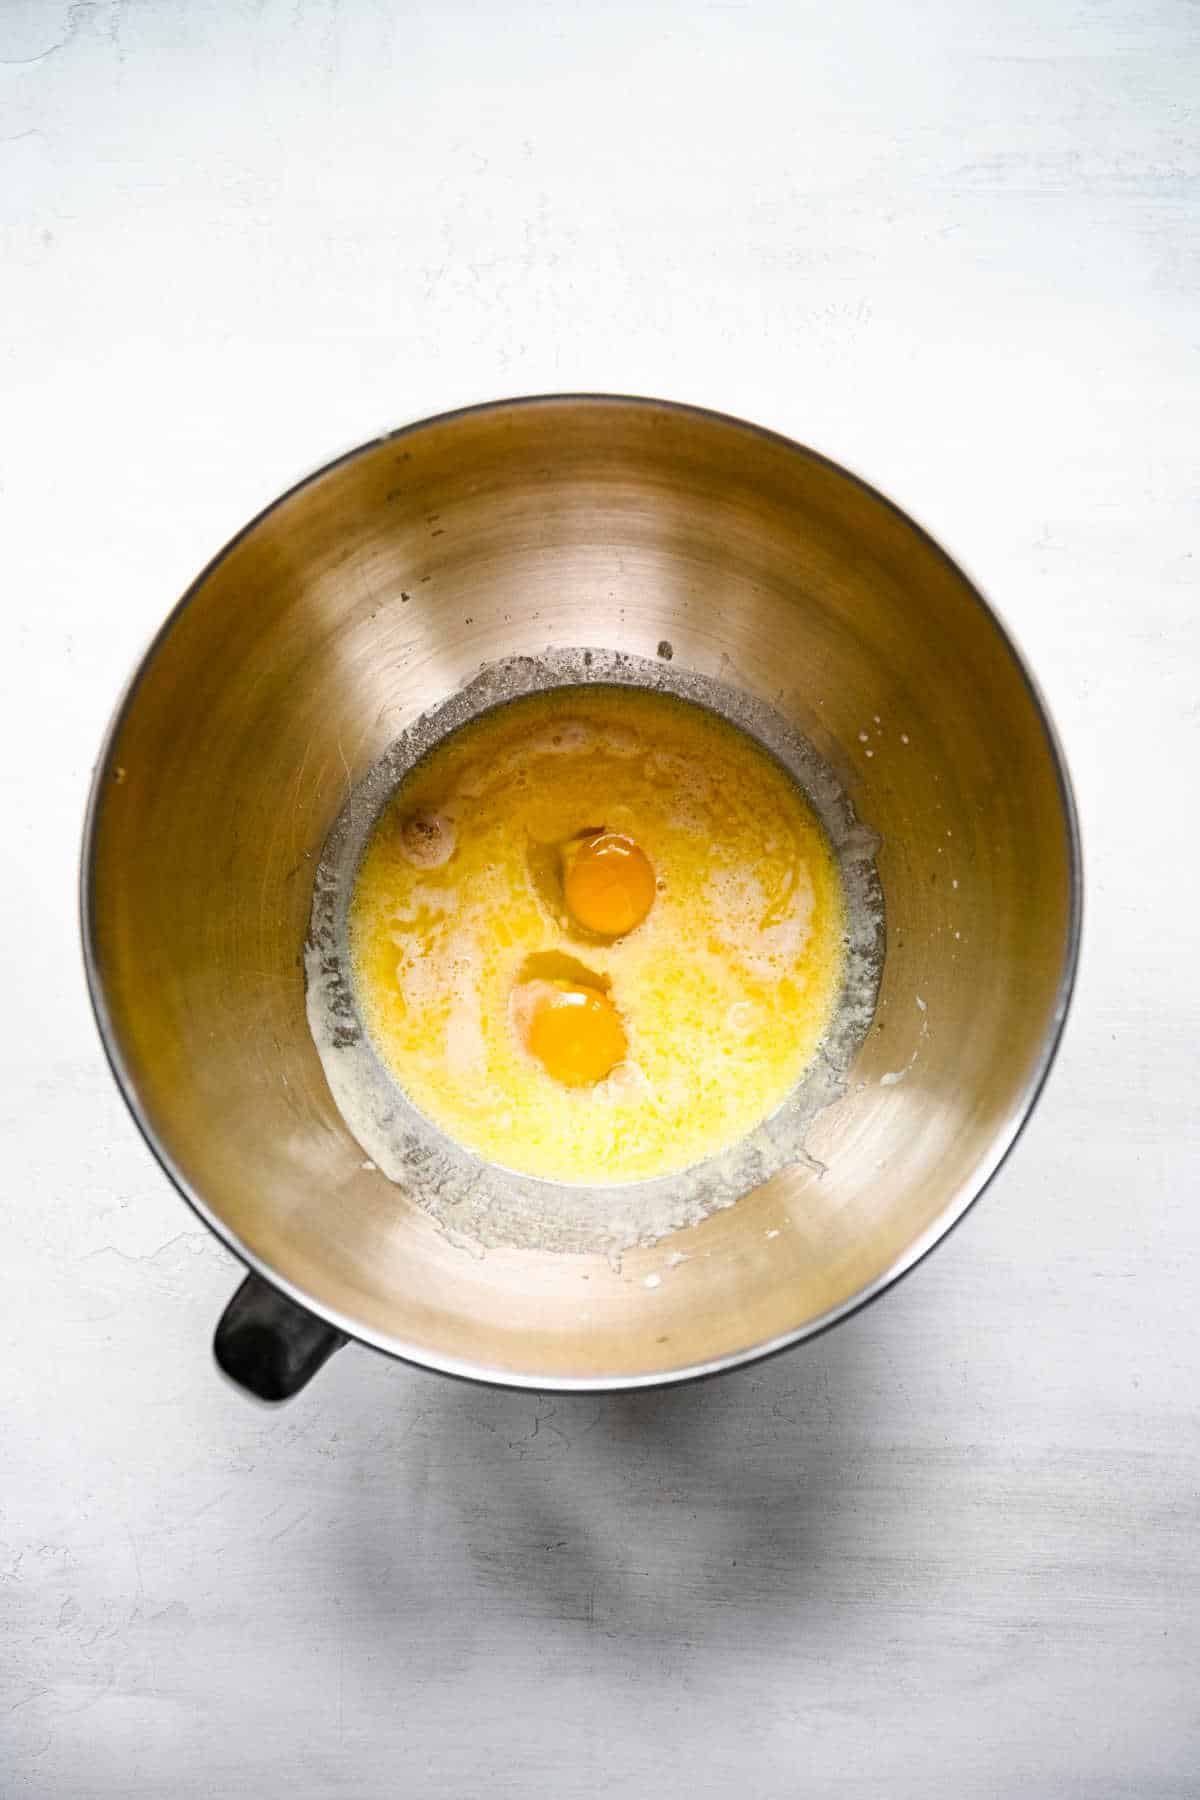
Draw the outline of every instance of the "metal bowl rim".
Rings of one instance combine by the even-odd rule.
[[[1028,1123],[1057,1056],[1075,987],[1082,935],[1083,893],[1082,846],[1078,811],[1061,741],[1043,693],[1013,635],[970,575],[917,520],[866,479],[829,457],[781,433],[711,408],[645,396],[569,392],[515,397],[467,405],[412,422],[359,444],[305,475],[261,509],[205,565],[167,615],[138,662],[114,709],[92,774],[82,837],[79,894],[81,939],[89,997],[106,1058],[122,1096],[146,1144],[179,1194],[238,1259],[294,1302],[354,1340],[417,1367],[497,1388],[562,1392],[611,1392],[670,1386],[706,1378],[773,1356],[815,1337],[870,1304],[913,1269],[957,1226],[998,1174]],[[1068,847],[1069,902],[1068,937],[1051,1020],[1036,1063],[1015,1107],[973,1176],[960,1187],[931,1225],[881,1274],[839,1304],[793,1330],[704,1362],[635,1375],[570,1377],[528,1375],[435,1354],[354,1321],[305,1292],[256,1255],[212,1209],[179,1168],[144,1111],[116,1037],[99,970],[93,897],[97,821],[113,749],[142,681],[176,623],[221,563],[270,515],[300,492],[360,456],[426,429],[475,415],[563,405],[668,411],[755,436],[832,471],[891,512],[958,576],[1013,660],[1039,718],[1053,763]]]

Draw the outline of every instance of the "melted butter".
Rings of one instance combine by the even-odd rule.
[[[378,1053],[415,1105],[451,1136],[492,1163],[545,1178],[601,1185],[643,1179],[688,1167],[742,1138],[777,1107],[802,1075],[833,1015],[843,974],[845,910],[834,854],[807,800],[781,766],[735,727],[692,703],[648,690],[598,687],[540,694],[497,708],[445,741],[401,783],[367,846],[352,895],[349,941],[359,1009]],[[529,958],[558,954],[575,959],[618,1009],[629,1044],[626,1060],[592,1088],[565,1088],[531,1055],[514,1023],[513,1000]],[[642,848],[658,883],[650,913],[626,937],[600,943],[580,933],[547,871],[558,868],[560,847],[597,828],[624,834]],[[413,853],[429,836],[413,820],[436,820],[445,861]]]

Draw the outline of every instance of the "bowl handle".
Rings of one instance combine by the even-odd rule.
[[[218,1366],[233,1382],[263,1401],[278,1402],[291,1398],[301,1390],[335,1351],[348,1342],[346,1336],[303,1309],[255,1274],[249,1273],[226,1307],[215,1331],[213,1349]]]

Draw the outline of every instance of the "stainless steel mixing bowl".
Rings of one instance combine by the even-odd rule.
[[[1069,782],[1045,709],[1012,643],[973,585],[927,535],[873,489],[813,452],[741,422],[681,406],[622,398],[555,397],[486,406],[425,422],[365,446],[305,481],[250,524],[195,582],[152,644],[117,714],[96,773],[83,852],[83,926],[90,987],[106,1050],[134,1116],[180,1193],[252,1270],[217,1338],[222,1365],[265,1395],[291,1392],[346,1334],[435,1369],[513,1385],[581,1389],[658,1384],[730,1367],[808,1337],[883,1290],[950,1230],[995,1173],[1036,1100],[1062,1028],[1079,947],[1080,857]],[[818,1118],[807,1143],[816,1164],[797,1165],[669,1243],[621,1260],[502,1248],[472,1257],[365,1161],[333,1105],[305,1020],[302,962],[314,868],[347,792],[403,728],[492,660],[556,646],[661,654],[770,702],[839,772],[861,818],[878,832],[888,934],[880,1006],[844,1099]]]

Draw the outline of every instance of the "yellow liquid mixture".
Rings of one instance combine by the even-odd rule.
[[[836,860],[811,806],[783,768],[737,728],[694,704],[647,689],[599,687],[561,689],[508,703],[451,735],[404,779],[373,832],[358,871],[350,909],[350,949],[359,1010],[379,1055],[414,1104],[463,1146],[509,1169],[554,1180],[607,1185],[675,1172],[732,1145],[774,1111],[801,1077],[830,1021],[843,978],[845,912]]]

